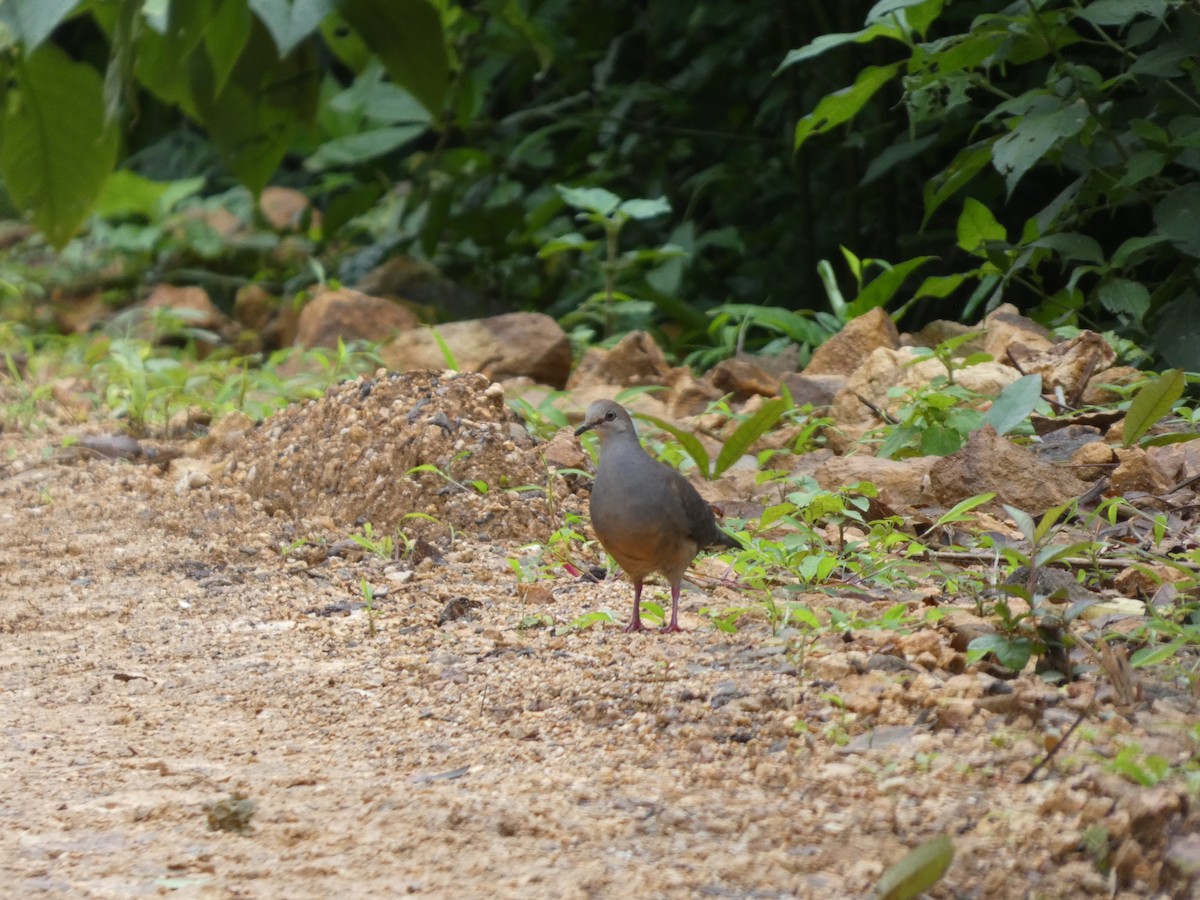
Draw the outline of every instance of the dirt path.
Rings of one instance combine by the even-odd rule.
[[[624,635],[611,625],[565,635],[517,627],[523,614],[506,560],[519,544],[461,536],[420,565],[331,557],[310,565],[278,552],[297,533],[295,521],[263,512],[230,477],[182,482],[186,457],[165,469],[105,460],[45,461],[57,437],[7,435],[0,484],[0,880],[9,896],[347,897],[416,894],[444,897],[866,897],[885,867],[922,842],[943,833],[954,839],[957,860],[932,897],[1113,896],[1186,896],[1187,886],[1162,858],[1195,819],[1178,787],[1140,788],[1108,772],[1095,752],[1130,737],[1177,759],[1195,712],[1175,697],[1132,719],[1113,713],[1096,681],[1059,692],[1030,677],[1008,682],[966,671],[941,632],[866,631],[823,637],[800,662],[758,617],[723,635],[696,615],[700,606],[744,603],[730,588],[685,593],[685,636]],[[630,594],[622,582],[582,585],[563,574],[545,608],[560,624],[596,607],[626,613]],[[1041,754],[1044,731],[1068,724],[1098,697],[1085,736],[1032,785],[1016,785]],[[256,804],[247,834],[209,829],[208,806],[238,793]],[[1106,828],[1108,876],[1081,846],[1086,829]],[[358,585],[364,576],[381,591],[372,638]],[[447,601],[460,595],[481,604],[463,619],[436,624]]]

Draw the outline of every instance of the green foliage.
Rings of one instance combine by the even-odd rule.
[[[1182,396],[1185,385],[1185,377],[1182,370],[1175,369],[1151,380],[1140,389],[1131,402],[1123,424],[1122,445],[1127,448],[1140,441],[1157,422],[1171,410],[1177,400]]]
[[[941,880],[954,859],[953,844],[948,836],[940,835],[916,848],[886,870],[876,888],[876,897],[880,900],[909,900],[922,894]]]
[[[786,398],[774,398],[765,402],[751,415],[742,420],[721,447],[715,462],[711,460],[702,442],[691,432],[677,427],[659,418],[645,414],[637,415],[676,438],[695,464],[698,470],[706,479],[714,480],[742,457],[753,443],[769,431],[791,406]]]
[[[965,306],[967,314],[1011,298],[1036,308],[1046,322],[1098,321],[1145,342],[1153,340],[1159,353],[1171,363],[1200,369],[1196,343],[1183,338],[1197,303],[1196,265],[1200,252],[1194,225],[1200,189],[1194,182],[1194,155],[1200,136],[1200,104],[1192,88],[1189,60],[1200,26],[1196,7],[1181,0],[1153,0],[1147,3],[1082,3],[1067,0],[1011,5],[998,11],[964,15],[958,5],[927,1],[877,4],[859,32],[820,36],[786,56],[784,65],[806,64],[850,43],[884,42],[905,55],[899,62],[864,67],[848,88],[827,95],[796,125],[795,148],[807,151],[820,134],[853,122],[864,130],[873,97],[901,95],[909,122],[875,158],[871,166],[887,169],[915,157],[950,160],[928,178],[924,191],[924,225],[944,222],[943,206],[961,203],[955,226],[960,249],[974,259],[974,267],[928,278],[917,295],[950,296],[973,287]]]

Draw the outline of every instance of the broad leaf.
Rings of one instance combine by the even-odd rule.
[[[374,129],[331,140],[320,146],[317,151],[304,161],[304,168],[310,171],[322,171],[326,169],[353,166],[388,153],[424,134],[427,130],[426,125],[405,125]]]
[[[910,274],[926,263],[936,258],[932,256],[918,256],[890,267],[874,278],[864,287],[855,300],[848,304],[845,315],[850,320],[879,307],[886,306],[893,298]]]
[[[1106,309],[1115,314],[1125,316],[1139,323],[1150,308],[1151,298],[1147,287],[1139,282],[1118,278],[1108,278],[1098,286],[1097,295],[1100,302]]]
[[[823,97],[815,110],[797,123],[794,139],[794,149],[798,150],[810,136],[824,133],[854,117],[874,94],[897,75],[902,64],[898,62],[885,66],[868,66],[860,71],[854,85]]]
[[[249,6],[270,32],[278,49],[279,57],[284,59],[301,42],[317,31],[323,18],[337,7],[336,0],[248,0]]]
[[[995,655],[1000,664],[1013,671],[1018,672],[1024,669],[1032,655],[1032,642],[1026,638],[1011,638],[1000,635],[983,635],[972,640],[968,645],[968,662],[976,662],[989,652]]]
[[[1032,112],[1022,117],[1011,132],[998,140],[993,148],[993,165],[1005,178],[1009,196],[1026,172],[1041,160],[1044,155],[1064,138],[1078,134],[1089,117],[1088,107],[1082,98],[1069,104],[1056,104],[1046,109]]]
[[[857,32],[825,34],[819,36],[806,46],[789,51],[776,71],[776,75],[784,69],[799,62],[818,56],[831,49],[851,43],[866,43],[882,37],[904,40],[901,32],[893,23],[879,23]]]
[[[29,54],[36,50],[71,13],[78,4],[80,0],[0,0],[0,22],[8,25],[17,41],[24,45],[24,53]]]
[[[992,241],[1003,242],[1007,241],[1007,232],[985,205],[969,196],[964,202],[963,210],[957,222],[957,245],[971,254],[982,256],[987,254],[983,246]]]
[[[1192,182],[1183,184],[1172,191],[1159,201],[1154,210],[1154,219],[1160,233],[1164,235],[1173,242],[1175,246],[1194,257],[1200,257],[1200,231],[1195,227],[1200,218],[1200,184]]]
[[[441,17],[434,5],[426,0],[343,0],[338,11],[383,63],[393,81],[408,90],[440,121],[449,83],[449,63]]]
[[[766,402],[751,416],[740,423],[722,447],[718,455],[712,477],[717,477],[744,455],[751,445],[770,429],[787,410],[791,406],[785,398],[774,398]]]
[[[1122,443],[1124,447],[1129,447],[1138,442],[1158,420],[1171,411],[1176,401],[1182,396],[1187,381],[1182,369],[1173,369],[1159,376],[1143,386],[1133,398],[1125,417],[1122,434]]]
[[[941,880],[954,858],[953,844],[948,836],[942,835],[919,846],[886,870],[877,885],[875,897],[879,900],[910,900],[920,895]]]
[[[104,86],[100,74],[87,64],[74,62],[53,44],[47,44],[13,63],[12,74],[16,88],[0,120],[0,173],[13,202],[22,211],[31,213],[35,223],[53,245],[62,248],[89,214],[115,164],[118,144],[117,128],[105,122]]]
[[[671,205],[663,196],[656,199],[633,199],[622,202],[617,210],[635,220],[641,220],[653,218],[671,212]]]
[[[701,441],[692,433],[677,427],[659,418],[638,412],[637,417],[645,420],[676,438],[691,458],[704,478],[709,479],[713,477],[710,471],[710,462],[709,457]]]
[[[558,185],[556,189],[565,202],[574,208],[596,213],[602,216],[610,216],[622,203],[618,196],[603,188],[574,188]]]
[[[262,24],[256,21],[252,26],[250,38],[225,87],[218,93],[215,74],[207,53],[192,54],[191,62],[192,90],[200,119],[209,132],[223,159],[237,178],[255,194],[260,192],[275,172],[299,130],[313,121],[320,78],[312,44],[303,44],[285,60],[277,60],[273,42]]]
[[[990,408],[983,415],[984,422],[991,425],[999,435],[1004,435],[1027,419],[1041,399],[1042,379],[1040,374],[1025,375],[1006,386],[997,397]]]

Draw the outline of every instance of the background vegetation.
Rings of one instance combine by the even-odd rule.
[[[1183,0],[1036,0],[1012,3],[927,0],[751,4],[714,0],[679,8],[621,0],[600,4],[538,0],[7,0],[0,4],[0,177],[7,216],[29,215],[58,255],[58,275],[31,275],[26,263],[47,259],[36,240],[9,252],[0,281],[12,285],[107,266],[110,252],[139,259],[138,279],[184,281],[196,265],[299,287],[326,272],[349,283],[392,253],[424,258],[507,308],[541,309],[597,331],[651,325],[701,363],[731,351],[740,324],[751,347],[784,336],[811,346],[848,316],[884,304],[912,328],[935,316],[973,320],[1001,301],[1013,301],[1047,323],[1114,330],[1169,364],[1199,369],[1195,331],[1200,104],[1194,52],[1200,15]],[[251,212],[250,196],[272,182],[301,188],[323,214],[308,234],[320,266],[161,228],[169,210],[204,203]],[[558,188],[603,187],[621,199],[655,201],[620,223],[615,257],[588,205]],[[614,281],[617,315],[588,316],[585,300]],[[754,314],[746,305],[810,311],[782,322]]]

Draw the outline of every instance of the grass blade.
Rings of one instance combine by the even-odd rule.
[[[711,477],[715,478],[735,463],[756,440],[772,428],[789,407],[788,401],[782,398],[776,398],[766,402],[749,418],[738,425],[734,432],[721,448]]]

